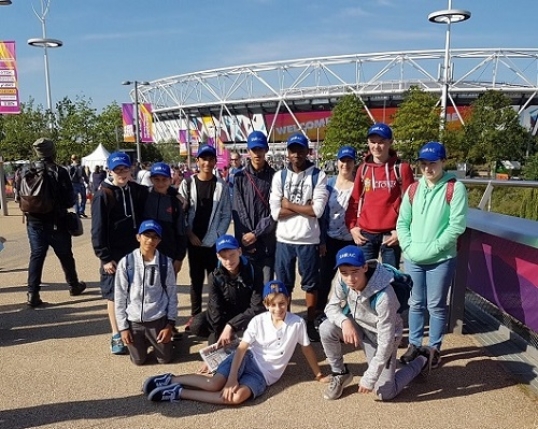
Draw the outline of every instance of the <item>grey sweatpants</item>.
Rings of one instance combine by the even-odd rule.
[[[384,367],[374,387],[374,391],[382,401],[393,399],[420,373],[426,361],[426,357],[420,356],[408,364],[396,370],[397,364],[397,352],[400,339],[398,336],[394,342],[393,352],[389,362]],[[345,369],[342,351],[342,342],[343,338],[342,329],[326,319],[320,326],[319,330],[322,344],[326,357],[331,369],[335,373],[341,373]],[[377,348],[377,335],[360,327],[354,320],[350,318],[360,338],[360,345],[364,351],[369,365],[375,355]]]
[[[158,343],[157,340],[158,333],[168,325],[168,318],[164,317],[155,321],[140,323],[130,322],[130,329],[133,340],[133,344],[127,344],[131,361],[138,366],[144,364],[147,358],[148,345],[153,346],[154,353],[159,363],[169,363],[172,358],[172,342],[164,343]]]

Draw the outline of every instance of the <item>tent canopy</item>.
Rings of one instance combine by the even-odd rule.
[[[92,173],[96,166],[100,166],[105,167],[107,164],[107,160],[110,153],[104,148],[102,144],[99,144],[97,148],[90,154],[82,158],[81,162],[82,166],[88,166],[88,167]]]

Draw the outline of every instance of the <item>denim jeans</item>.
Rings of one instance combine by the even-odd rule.
[[[409,342],[417,347],[422,345],[424,333],[425,319],[425,310],[429,312],[429,346],[440,350],[446,325],[448,309],[447,300],[448,292],[456,269],[456,257],[435,264],[423,265],[416,264],[404,259],[405,271],[410,275],[413,281],[413,286],[409,303]]]
[[[41,282],[44,263],[48,248],[51,246],[60,261],[67,283],[72,286],[78,284],[78,277],[76,271],[75,262],[72,251],[72,240],[71,236],[67,230],[62,228],[58,228],[52,223],[30,222],[27,223],[27,230],[30,247],[30,256],[28,272],[28,292],[33,293],[40,291]]]
[[[380,253],[381,255],[381,259],[383,263],[388,263],[398,269],[400,265],[401,253],[400,245],[390,246],[383,245],[384,233],[374,234],[361,230],[361,233],[368,241],[364,244],[360,246],[363,251],[366,260],[373,259],[378,259]]]
[[[295,284],[296,276],[296,263],[298,260],[298,270],[301,277],[301,289],[307,292],[313,292],[318,290],[319,284],[319,271],[320,265],[319,246],[313,244],[303,245],[299,245],[277,242],[276,249],[276,257],[275,270],[276,278],[284,283],[290,294],[292,293]]]
[[[86,196],[86,188],[84,184],[80,183],[73,183],[73,187],[75,196],[75,212],[78,214],[85,213],[85,209],[87,197]],[[80,202],[79,199],[79,195],[80,197]]]

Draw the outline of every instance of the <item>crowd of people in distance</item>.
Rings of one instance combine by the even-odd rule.
[[[145,365],[151,353],[162,364],[173,362],[173,343],[186,335],[198,336],[219,347],[238,343],[236,350],[221,361],[214,372],[204,363],[195,374],[158,374],[144,381],[143,390],[148,399],[154,402],[187,400],[234,405],[256,398],[285,374],[285,369],[298,343],[315,380],[323,383],[323,398],[336,401],[355,378],[345,363],[343,343],[364,351],[368,366],[358,381],[358,393],[371,393],[384,402],[395,397],[418,376],[426,376],[441,364],[443,339],[447,321],[447,295],[456,268],[457,240],[466,228],[467,193],[463,184],[443,169],[448,155],[440,142],[429,142],[420,149],[416,161],[421,176],[415,181],[412,165],[400,159],[393,147],[393,135],[390,126],[377,122],[367,131],[368,154],[360,160],[354,146],[339,147],[334,175],[329,176],[309,159],[309,140],[300,132],[287,139],[287,164],[277,171],[267,162],[268,142],[264,133],[255,130],[247,138],[248,158],[244,163],[239,153],[231,152],[229,167],[220,172],[216,169],[217,155],[214,146],[203,144],[198,147],[195,172],[162,162],[144,163],[136,170],[127,154],[118,151],[109,155],[106,167],[86,172],[74,154],[69,167],[62,168],[55,163],[55,145],[50,139],[40,139],[32,146],[49,171],[60,197],[53,211],[45,213],[25,213],[31,252],[28,280],[28,307],[44,305],[40,292],[41,277],[47,249],[51,245],[60,261],[72,296],[81,295],[87,286],[77,278],[71,236],[61,221],[72,206],[79,217],[86,217],[86,189],[91,191],[91,244],[100,264],[100,286],[110,325],[110,351],[116,355],[128,354],[134,365]],[[187,268],[190,279],[190,302],[188,320],[183,327],[176,326],[178,314],[177,274]],[[401,301],[393,287],[394,270],[401,267],[412,280],[408,316],[400,314]],[[330,373],[324,374],[311,343],[320,342]],[[305,318],[292,313],[292,298],[304,295]],[[404,323],[409,324],[409,339],[403,343]],[[399,357],[397,351],[402,344],[408,348]],[[426,317],[430,319],[428,334],[425,340]],[[207,301],[202,297],[207,284]],[[188,268],[182,264],[188,254]]]

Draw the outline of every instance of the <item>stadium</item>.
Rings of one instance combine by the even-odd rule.
[[[443,69],[445,50],[424,50],[346,55],[268,62],[202,71],[161,78],[138,88],[139,103],[151,103],[153,113],[155,142],[179,142],[182,154],[195,153],[199,143],[206,142],[216,145],[220,163],[227,165],[228,149],[232,148],[244,152],[246,137],[252,130],[260,130],[268,135],[272,153],[277,154],[283,150],[283,143],[291,133],[302,131],[309,137],[315,150],[324,137],[332,110],[342,96],[353,92],[361,100],[371,120],[390,123],[406,91],[413,85],[442,98],[444,86],[447,91],[447,120],[463,122],[465,109],[482,93],[491,89],[501,91],[510,98],[521,119],[521,123],[535,134],[538,127],[538,49],[494,48],[488,49],[454,49],[450,51],[450,61],[447,73]],[[135,99],[134,91],[130,98]]]

